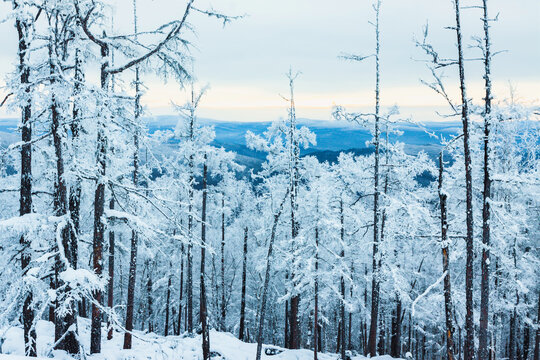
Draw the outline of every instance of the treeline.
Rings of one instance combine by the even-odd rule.
[[[423,82],[447,100],[452,116],[461,117],[463,132],[442,142],[437,162],[423,152],[410,156],[396,137],[400,120],[398,108],[383,109],[380,27],[381,1],[375,1],[374,39],[376,45],[372,56],[345,55],[351,61],[374,61],[375,95],[373,113],[352,113],[337,105],[332,117],[355,122],[371,131],[373,152],[358,156],[342,153],[335,163],[320,162],[313,156],[300,156],[300,150],[317,143],[310,129],[297,126],[294,85],[299,73],[288,71],[287,118],[274,123],[263,135],[245,134],[248,147],[268,154],[260,171],[248,173],[236,161],[236,154],[213,145],[214,128],[199,124],[197,114],[207,88],[199,88],[194,78],[189,39],[196,16],[209,16],[226,23],[237,18],[198,8],[189,0],[181,17],[147,32],[139,30],[135,0],[132,33],[116,33],[107,3],[94,0],[52,1],[13,1],[10,15],[18,34],[17,68],[9,75],[8,94],[2,104],[20,112],[21,141],[1,151],[1,278],[0,327],[23,326],[26,355],[36,356],[36,322],[44,318],[55,324],[55,348],[83,358],[86,353],[100,353],[103,339],[122,335],[125,350],[133,347],[133,330],[180,336],[200,334],[204,359],[210,358],[210,328],[231,332],[241,340],[258,343],[257,360],[261,355],[263,341],[289,348],[310,348],[315,352],[338,352],[344,360],[348,351],[425,359],[539,359],[540,275],[540,162],[538,113],[512,100],[492,102],[490,24],[487,1],[466,10],[455,0],[450,29],[457,36],[454,56],[440,57],[426,35],[416,45],[426,56],[432,80]],[[173,78],[188,89],[187,103],[175,106],[180,121],[174,131],[158,131],[149,136],[142,119],[145,87],[142,80],[149,71]],[[484,70],[485,97],[476,104],[467,95],[467,61],[460,18],[462,10],[482,13],[477,44]],[[90,350],[82,345],[78,317],[91,318]],[[443,78],[441,71],[452,69],[459,75],[455,84]],[[171,153],[156,153],[152,150],[175,139]],[[459,101],[452,100],[446,88],[459,88]],[[428,174],[437,181],[419,184],[419,178]],[[91,76],[94,67],[99,67],[99,81]]]

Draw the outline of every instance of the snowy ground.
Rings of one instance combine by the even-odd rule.
[[[102,353],[86,357],[87,359],[96,360],[197,360],[202,359],[201,342],[200,336],[193,337],[161,336],[136,332],[132,350],[122,350],[123,338],[121,333],[115,332],[113,339],[109,341],[105,338],[106,334],[103,330]],[[231,334],[211,331],[210,335],[211,351],[219,353],[222,357],[216,356],[211,359],[218,360],[255,360],[256,344],[241,342]],[[23,328],[12,328],[0,331],[4,341],[0,349],[0,360],[22,360],[29,359],[22,356],[24,350],[23,345]],[[73,359],[65,353],[60,351],[49,351],[54,340],[54,325],[46,321],[39,321],[37,325],[38,344],[38,353],[40,357],[67,360]],[[309,350],[286,350],[274,346],[264,345],[262,359],[269,360],[313,360],[313,352]],[[89,320],[80,318],[79,321],[84,349],[88,354],[89,346]],[[264,347],[271,347],[283,350],[280,354],[269,356],[264,354]],[[319,360],[338,360],[337,354],[319,354]],[[382,360],[391,360],[390,356],[382,356],[375,359]],[[353,360],[359,360],[365,357],[353,357]]]

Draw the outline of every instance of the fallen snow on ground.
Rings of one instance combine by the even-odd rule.
[[[123,334],[119,332],[115,332],[112,340],[106,340],[106,332],[105,329],[102,333],[102,353],[86,356],[90,360],[202,360],[201,339],[200,335],[193,337],[171,336],[164,337],[152,333],[148,334],[134,331],[133,350],[122,350]],[[256,344],[242,342],[230,333],[217,332],[212,330],[210,334],[211,351],[216,353],[212,360],[255,360]],[[0,360],[28,360],[24,356],[23,331],[21,327],[13,327],[0,331]],[[63,351],[50,351],[54,340],[54,325],[46,321],[38,321],[36,328],[37,338],[38,355],[43,358],[53,358],[63,360],[72,360],[72,358]],[[270,345],[263,345],[262,360],[313,360],[313,352],[309,350],[288,350]],[[79,317],[79,325],[82,343],[85,353],[89,354],[89,320]],[[337,354],[324,354],[320,353],[317,357],[321,360],[335,360],[339,358]],[[276,355],[266,355],[263,350],[268,347],[280,349],[282,352]],[[392,360],[390,356],[381,356],[373,359],[382,360]],[[360,356],[351,358],[353,360],[360,360],[366,358]]]

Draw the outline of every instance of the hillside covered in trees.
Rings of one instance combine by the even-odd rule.
[[[129,31],[116,25],[109,0],[9,0],[0,27],[14,26],[17,46],[11,69],[1,69],[7,80],[0,90],[0,108],[8,109],[18,120],[0,122],[0,358],[121,359],[378,359],[540,360],[540,107],[494,92],[492,65],[500,45],[492,44],[491,29],[497,26],[497,10],[488,0],[452,1],[452,11],[445,14],[451,52],[438,54],[440,39],[432,39],[427,24],[413,46],[427,69],[417,77],[445,103],[447,112],[433,115],[435,121],[425,124],[400,114],[399,106],[383,106],[385,67],[381,67],[385,29],[381,24],[388,0],[377,0],[364,6],[371,14],[370,29],[360,36],[373,38],[373,48],[362,54],[334,54],[346,61],[372,69],[372,107],[364,113],[336,103],[328,123],[305,120],[295,102],[302,73],[290,68],[283,78],[283,117],[273,122],[216,122],[198,116],[210,89],[196,78],[196,29],[202,18],[222,24],[241,23],[247,14],[226,14],[192,0],[182,1],[183,11],[153,29],[139,29],[147,14],[139,12],[137,0],[121,3],[124,15],[129,14]],[[170,109],[176,115],[159,118],[146,115],[146,79],[153,76],[185,87],[187,99],[174,99]],[[482,98],[473,100],[467,92],[473,82],[482,84]],[[475,12],[475,27],[462,28],[463,12]]]

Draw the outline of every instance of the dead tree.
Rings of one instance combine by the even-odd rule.
[[[169,317],[170,307],[170,302],[171,288],[172,276],[170,273],[168,277],[167,287],[166,298],[165,317],[164,336],[168,336],[169,334],[169,323],[170,315]],[[169,263],[169,269],[173,268],[172,267],[172,263]]]
[[[538,297],[537,313],[536,330],[535,341],[534,356],[534,360],[540,360],[540,293]]]
[[[296,246],[295,242],[299,232],[298,211],[298,194],[299,172],[300,150],[297,134],[296,121],[296,113],[294,97],[294,82],[299,73],[293,74],[291,69],[287,75],[289,80],[290,93],[289,122],[289,147],[289,170],[291,215],[291,230],[292,248]],[[296,283],[294,268],[291,271],[291,280],[293,288],[293,292],[290,301],[289,325],[290,331],[290,339],[288,343],[290,349],[299,349],[301,336],[298,316],[299,310],[300,296],[294,288]]]
[[[341,296],[340,303],[340,316],[339,329],[338,346],[340,350],[340,355],[342,360],[346,360],[346,346],[345,315],[345,281],[342,268],[340,279],[340,292]],[[340,201],[340,238],[342,247],[340,255],[341,262],[343,264],[345,260],[344,239],[345,232],[344,225],[344,218],[343,199],[341,196]]]
[[[320,334],[319,334],[318,311],[318,306],[319,284],[318,274],[319,266],[319,227],[317,222],[315,229],[315,243],[316,247],[315,252],[316,250],[315,257],[315,267],[314,290],[314,331],[313,335],[314,347],[314,360],[317,360],[318,356],[319,346],[319,341],[318,341]],[[318,202],[317,205],[318,208]]]
[[[244,238],[243,255],[242,276],[241,299],[240,309],[239,336],[239,340],[244,341],[245,323],[246,294],[247,263],[248,247],[248,228],[247,225],[244,229]]]
[[[221,327],[222,331],[226,331],[226,308],[225,285],[225,223],[224,198],[224,194],[222,194],[221,209],[222,207],[221,220],[221,305]]]
[[[136,277],[137,256],[138,248],[138,235],[136,231],[132,230],[131,238],[130,259],[126,311],[126,317],[123,349],[131,349],[132,345],[133,315],[134,309],[134,300]],[[140,81],[140,73],[138,63],[135,66],[135,92],[134,115],[134,125],[135,127],[133,137],[134,152],[133,155],[133,172],[132,177],[133,185],[136,189],[138,185],[139,157],[139,120],[141,113],[140,98],[141,100]],[[133,0],[133,21],[135,37],[135,41],[137,41],[137,11],[136,0]]]
[[[459,70],[461,101],[461,116],[463,131],[463,140],[466,194],[466,277],[465,283],[466,303],[466,310],[465,323],[466,332],[464,348],[464,360],[473,360],[475,351],[474,346],[474,325],[473,282],[474,253],[473,234],[473,208],[472,203],[473,199],[471,155],[469,141],[469,127],[470,123],[468,102],[466,86],[462,37],[459,0],[454,0],[456,25],[455,27],[457,42],[457,51],[458,59],[457,63]]]
[[[114,303],[114,277],[115,255],[115,235],[114,231],[110,230],[109,233],[109,246],[108,269],[109,280],[108,283],[108,292],[107,307],[112,310]],[[111,322],[109,318],[108,325],[108,330],[107,339],[110,340],[113,338],[113,328]],[[112,210],[114,210],[115,203],[114,196],[111,196],[109,207]]]
[[[376,42],[375,53],[367,56],[351,55],[342,55],[345,60],[360,61],[373,57],[375,58],[375,108],[373,113],[367,114],[357,114],[345,113],[343,107],[337,107],[333,114],[336,119],[344,119],[360,123],[367,122],[367,118],[373,118],[373,135],[374,155],[373,178],[374,193],[373,196],[373,242],[372,265],[371,309],[369,336],[366,347],[364,347],[365,355],[370,354],[372,357],[377,355],[377,327],[378,329],[380,279],[379,270],[381,263],[381,258],[379,252],[379,246],[380,236],[379,232],[380,222],[380,186],[379,182],[380,176],[380,119],[381,121],[380,109],[380,20],[381,0],[376,0],[373,6],[375,13],[375,22],[371,24],[375,27],[375,38]]]
[[[372,268],[373,273],[372,278],[371,315],[371,319],[368,344],[369,353],[372,357],[376,356],[377,331],[378,323],[379,301],[379,291],[380,287],[379,278],[379,258],[378,249],[379,237],[378,233],[379,229],[379,197],[380,193],[379,184],[380,131],[379,126],[380,96],[380,41],[379,22],[381,1],[378,0],[375,6],[376,18],[375,26],[376,42],[376,50],[375,54],[376,70],[375,103],[374,143],[375,147],[374,164],[374,192],[373,215],[373,249]]]
[[[473,199],[471,154],[469,142],[470,134],[469,136],[470,118],[465,73],[465,59],[463,53],[462,31],[461,26],[461,12],[459,0],[453,0],[455,15],[455,26],[450,28],[456,33],[457,43],[457,60],[442,59],[430,44],[426,43],[428,29],[426,27],[424,31],[424,43],[417,43],[417,46],[421,47],[431,59],[432,65],[430,69],[435,79],[434,83],[422,82],[439,94],[447,101],[454,112],[454,115],[460,115],[462,123],[462,129],[464,164],[466,199],[466,258],[465,281],[465,300],[466,306],[465,323],[464,360],[473,360],[475,351],[474,346],[474,323],[473,284],[474,250],[474,242],[473,233],[474,227],[472,203]],[[455,106],[450,99],[441,80],[440,76],[436,72],[437,69],[443,68],[452,65],[458,65],[459,76],[461,107]]]
[[[29,36],[32,29],[32,25],[26,18],[22,19],[17,17],[15,21],[15,25],[18,36],[18,54],[19,62],[18,66],[20,85],[24,93],[25,98],[21,106],[21,138],[22,144],[20,153],[21,157],[20,200],[19,215],[23,216],[32,212],[32,128],[31,124],[32,114],[30,74],[29,57],[30,40]],[[33,357],[37,357],[36,342],[36,334],[34,326],[34,311],[32,307],[33,296],[30,291],[26,291],[23,297],[22,317],[24,332],[25,355]],[[27,271],[31,261],[30,246],[30,242],[24,235],[20,237],[21,253],[21,268],[24,275]],[[13,0],[13,9],[17,12],[23,5],[19,1]]]
[[[491,117],[492,86],[491,81],[491,47],[489,31],[490,26],[489,24],[487,0],[483,0],[483,13],[484,41],[483,47],[484,57],[484,78],[485,82],[484,115],[484,167],[483,165],[484,178],[482,222],[482,256],[481,269],[482,273],[481,286],[480,321],[479,332],[479,346],[478,353],[479,359],[488,359],[489,355],[488,340],[489,336],[488,332],[489,324],[489,280],[490,276],[489,272],[490,254],[490,206],[491,188],[490,165],[490,146],[489,139],[490,135]]]
[[[454,330],[453,325],[453,314],[451,294],[451,286],[449,268],[449,251],[448,234],[447,211],[447,196],[443,188],[443,179],[444,171],[443,152],[439,156],[439,181],[438,188],[440,208],[441,228],[441,239],[443,264],[444,284],[445,313],[446,327],[446,344],[447,360],[454,360],[454,349],[453,334]]]
[[[202,331],[202,343],[203,359],[208,360],[210,357],[210,346],[209,331],[207,321],[207,304],[205,282],[205,263],[206,241],[206,229],[207,207],[207,156],[205,153],[204,158],[203,170],[202,187],[202,204],[201,227],[201,252],[200,275],[200,311],[199,313]]]
[[[181,257],[180,276],[179,297],[178,320],[177,329],[176,327],[175,335],[180,335],[181,331],[182,317],[183,311],[183,298],[184,270],[184,245],[182,242],[181,249]]]
[[[277,227],[279,219],[283,210],[284,204],[289,194],[288,190],[281,202],[277,212],[274,216],[268,250],[267,259],[263,289],[262,297],[258,316],[259,320],[257,337],[257,341],[256,360],[261,360],[262,343],[264,334],[264,325],[266,309],[266,304],[268,291],[268,287],[270,279],[270,273],[273,250]]]

